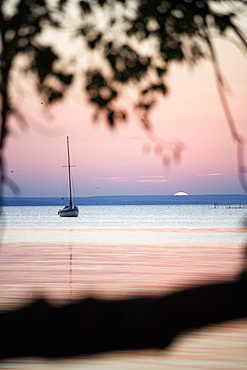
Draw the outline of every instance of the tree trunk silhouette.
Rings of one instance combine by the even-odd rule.
[[[177,335],[209,325],[247,316],[247,280],[243,278],[235,281],[221,282],[190,288],[162,296],[134,298],[122,300],[105,300],[89,298],[60,307],[54,307],[44,300],[40,299],[22,308],[0,313],[0,320],[1,336],[0,343],[0,358],[27,356],[36,356],[50,358],[55,358],[90,354],[107,351],[120,350],[132,350],[153,348],[160,349],[166,348]]]

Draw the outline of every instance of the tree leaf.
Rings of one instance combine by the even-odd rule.
[[[85,0],[81,0],[79,4],[82,10],[85,14],[88,13],[92,12],[91,11],[90,2]]]

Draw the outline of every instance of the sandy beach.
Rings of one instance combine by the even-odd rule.
[[[104,245],[62,242],[58,243],[39,242],[33,243],[3,242],[1,246],[0,290],[1,308],[3,310],[19,306],[37,297],[45,297],[55,304],[63,304],[80,297],[93,296],[120,298],[141,295],[150,295],[166,293],[188,286],[206,283],[210,281],[232,279],[240,269],[242,265],[242,246],[235,245],[230,247],[224,244],[220,249],[212,245],[204,248],[193,245],[184,247],[178,246],[165,247],[157,245]],[[247,365],[247,329],[246,320],[238,320],[211,327],[180,337],[165,351],[144,351],[128,353],[113,353],[66,360],[48,361],[41,359],[10,359],[0,363],[0,368],[7,369],[77,369],[81,368],[86,369],[164,369],[245,369]]]

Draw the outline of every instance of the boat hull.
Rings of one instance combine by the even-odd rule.
[[[63,209],[58,211],[58,215],[61,217],[78,217],[79,213],[79,211],[77,207],[71,208],[64,207],[66,208]]]

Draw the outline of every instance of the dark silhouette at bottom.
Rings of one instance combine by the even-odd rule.
[[[162,349],[167,347],[177,335],[208,325],[239,318],[247,317],[247,278],[239,278],[238,280],[195,287],[179,291],[172,294],[156,297],[145,297],[121,300],[105,300],[89,298],[60,307],[51,306],[44,300],[40,299],[22,308],[0,313],[0,358],[27,356],[36,356],[50,358],[57,358],[90,354],[107,351],[147,349],[151,348]]]

